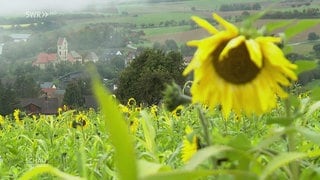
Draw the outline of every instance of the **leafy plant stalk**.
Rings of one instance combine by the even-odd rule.
[[[296,141],[294,132],[290,131],[289,131],[287,135],[288,147],[288,151],[291,152],[295,152],[296,150]],[[290,177],[294,180],[297,180],[299,176],[299,166],[297,162],[294,161],[289,164],[289,165],[292,175],[292,177]],[[292,118],[292,115],[290,110],[291,104],[289,99],[287,99],[284,101],[285,105],[285,109],[287,118],[290,119]]]
[[[209,133],[209,123],[207,119],[204,115],[202,111],[198,106],[197,108],[198,112],[200,120],[200,121],[203,131],[204,140],[206,141],[206,145],[209,146],[213,145],[213,143],[211,139],[211,137]],[[213,157],[211,157],[211,159],[213,167],[214,169],[216,166],[216,159]]]

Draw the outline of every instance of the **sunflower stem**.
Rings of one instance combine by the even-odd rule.
[[[289,152],[293,152],[296,151],[296,140],[294,132],[290,131],[289,131],[287,135],[288,146],[288,150]],[[297,162],[293,162],[289,164],[290,169],[292,174],[292,180],[298,180],[299,178],[299,166]],[[290,110],[291,104],[289,99],[285,99],[284,101],[285,105],[286,115],[288,119],[291,119],[292,117],[292,115]]]
[[[206,145],[209,146],[213,145],[213,143],[211,139],[211,137],[209,133],[209,123],[207,119],[204,115],[202,110],[201,110],[199,106],[197,109],[199,114],[200,122],[203,130],[204,140],[206,141]],[[214,169],[216,166],[216,158],[212,157],[211,158],[211,159],[213,167]]]

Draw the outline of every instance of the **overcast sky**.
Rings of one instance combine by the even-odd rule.
[[[48,11],[57,11],[62,10],[60,11],[73,10],[80,10],[88,5],[93,3],[99,0],[0,0],[0,15],[9,14],[17,14],[22,15],[26,13],[26,11],[39,10],[37,11],[46,9]]]

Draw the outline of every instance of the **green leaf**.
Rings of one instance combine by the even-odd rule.
[[[285,30],[286,38],[289,39],[302,32],[305,31],[310,28],[314,26],[319,24],[320,21],[318,20],[300,20],[302,21],[298,21],[295,25],[288,27],[286,31]]]
[[[286,165],[291,162],[306,157],[308,157],[308,154],[299,152],[284,152],[286,153],[279,154],[279,155],[274,157],[268,164],[262,172],[259,179],[262,180],[267,179],[269,175],[270,175],[275,171],[281,167]]]
[[[202,177],[206,177],[212,174],[212,171],[206,170],[187,171],[185,170],[178,170],[176,171],[162,172],[151,175],[141,179],[144,180],[192,180],[197,179]]]
[[[155,137],[156,135],[155,130],[150,120],[151,120],[151,118],[149,114],[145,111],[142,111],[141,114],[142,118],[140,119],[141,121],[142,126],[146,144],[146,149],[154,155],[156,155],[156,148]]]
[[[71,175],[63,172],[58,169],[51,166],[52,165],[48,165],[44,164],[46,165],[39,165],[33,168],[22,175],[19,179],[20,180],[29,180],[36,177],[41,174],[48,173],[52,175],[56,176],[62,179],[69,180],[79,180],[83,179],[83,178]]]
[[[287,26],[293,22],[292,20],[287,20],[285,21],[281,21],[271,22],[267,24],[266,25],[267,32],[272,32],[280,28]]]
[[[140,160],[138,161],[139,175],[139,179],[143,178],[150,175],[155,174],[161,170],[161,169],[165,167],[164,166],[160,164],[146,161],[147,160]]]
[[[299,74],[303,72],[311,70],[317,67],[317,63],[316,61],[304,60],[298,60],[296,61],[295,62],[295,63],[298,67],[295,71],[296,74]]]
[[[284,126],[290,126],[288,125],[292,124],[293,120],[292,118],[284,117],[279,117],[275,118],[271,118],[267,119],[266,124],[278,124]]]
[[[320,100],[320,87],[315,87],[311,89],[311,94],[310,95],[311,99],[316,101],[319,100]]]
[[[320,109],[320,101],[318,101],[316,102],[311,105],[310,106],[308,112],[307,110],[307,115],[311,116],[311,115]]]
[[[218,176],[225,175],[231,175],[233,176],[238,178],[236,179],[245,179],[250,180],[257,179],[256,175],[247,171],[231,170],[192,170],[194,171],[186,170],[179,170],[175,171],[163,172],[151,175],[142,179],[143,180],[196,180],[202,177],[214,176],[214,175]]]
[[[300,180],[315,180],[320,179],[320,168],[310,167],[303,169],[300,177]]]
[[[96,71],[90,68],[91,72],[93,81],[93,90],[99,104],[101,108],[101,112],[105,119],[106,128],[110,135],[111,142],[115,149],[115,163],[119,177],[119,179],[127,180],[128,179],[133,180],[137,179],[136,155],[135,154],[133,142],[129,134],[128,127],[118,107],[118,104],[113,96],[107,91],[99,80],[99,77]]]
[[[320,136],[319,132],[315,132],[309,129],[301,127],[297,127],[296,130],[304,137],[308,140],[320,146]]]
[[[247,150],[251,148],[251,143],[247,136],[244,135],[244,134],[240,134],[236,136],[229,142],[229,146],[230,146],[236,149],[243,150]]]
[[[300,101],[297,96],[293,95],[290,94],[288,98],[288,100],[291,106],[293,106],[296,110],[300,105]]]
[[[188,163],[184,167],[184,169],[188,170],[192,170],[194,169],[203,162],[213,156],[216,156],[222,153],[223,152],[229,151],[233,149],[233,148],[226,146],[211,146],[201,149],[195,154],[193,156]]]
[[[264,139],[257,145],[252,148],[251,151],[256,151],[264,148],[269,146],[271,144],[280,139],[288,130],[287,128],[279,128],[279,130],[275,131],[270,134],[268,138]]]

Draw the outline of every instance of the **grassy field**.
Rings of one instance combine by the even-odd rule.
[[[152,36],[164,34],[168,34],[173,33],[189,31],[190,30],[190,26],[186,25],[188,26],[178,26],[163,28],[164,27],[151,28],[143,29],[143,30],[145,33],[147,37]]]

